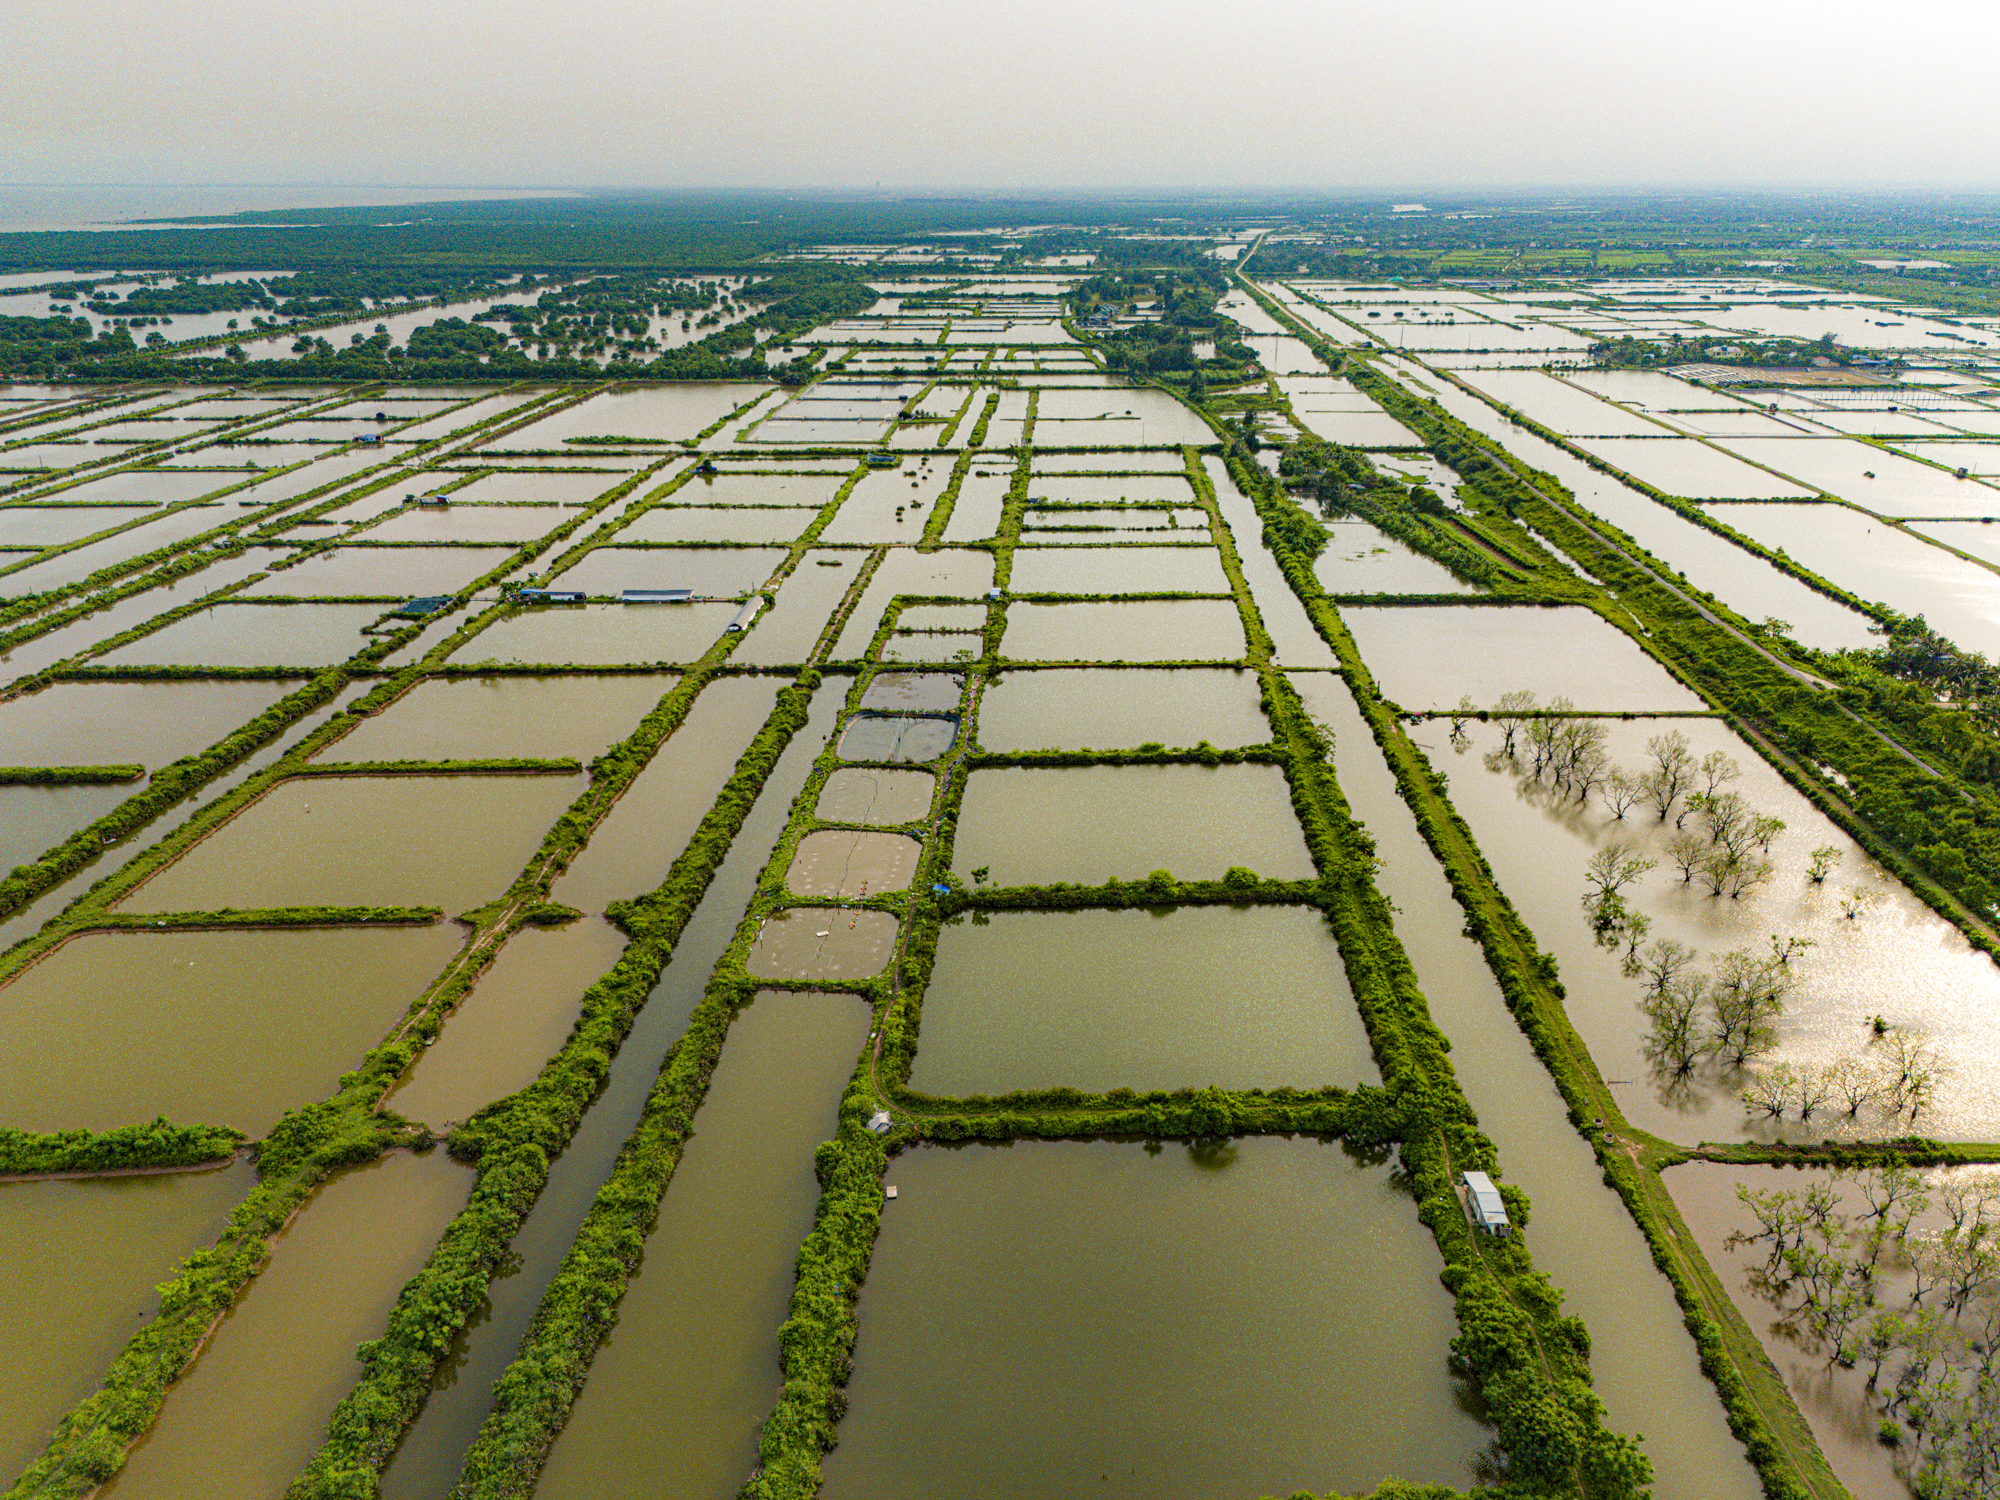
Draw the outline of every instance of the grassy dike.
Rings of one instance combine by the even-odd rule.
[[[1231,455],[1231,472],[1264,521],[1264,539],[1323,638],[1327,640],[1426,840],[1440,861],[1518,1023],[1561,1089],[1574,1125],[1589,1136],[1607,1184],[1618,1192],[1649,1242],[1656,1265],[1670,1280],[1705,1370],[1723,1401],[1732,1430],[1743,1443],[1771,1500],[1825,1500],[1844,1495],[1780,1378],[1700,1253],[1655,1170],[1673,1149],[1629,1128],[1567,1017],[1553,959],[1541,953],[1445,794],[1443,780],[1402,730],[1394,708],[1386,704],[1297,540],[1296,509],[1267,474]],[[1610,1140],[1588,1128],[1595,1118],[1610,1122]]]

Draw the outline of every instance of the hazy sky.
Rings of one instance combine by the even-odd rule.
[[[2000,186],[2000,97],[1989,72],[2000,34],[1996,0],[1814,5],[1798,0],[1529,0],[1396,4],[1317,0],[1000,0],[944,6],[907,0],[607,0],[560,6],[523,0],[337,0],[123,0],[114,6],[52,0],[11,13],[9,98],[0,113],[0,178],[15,182],[571,184],[629,186],[1105,186],[1698,183]]]

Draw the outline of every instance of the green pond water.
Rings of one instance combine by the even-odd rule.
[[[1092,1091],[1170,1089],[1217,1084],[1228,1088],[1348,1086],[1375,1078],[1375,1067],[1333,935],[1317,911],[1300,907],[1185,907],[1073,912],[994,913],[983,923],[966,916],[943,929],[925,1002],[912,1088],[947,1097],[1066,1086]]]

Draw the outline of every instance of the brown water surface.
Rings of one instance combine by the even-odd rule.
[[[1386,1476],[1467,1487],[1489,1436],[1445,1366],[1445,1347],[1456,1331],[1434,1244],[1388,1173],[1316,1140],[1255,1138],[1215,1144],[1022,1143],[1008,1147],[918,1148],[892,1160],[886,1180],[896,1185],[861,1298],[851,1406],[823,1468],[829,1500],[925,1500],[943,1494],[1022,1500],[1089,1495],[1114,1500],[1212,1500],[1212,1496],[1371,1491]]]
[[[1187,748],[1204,740],[1224,748],[1268,742],[1272,733],[1261,707],[1258,679],[1250,671],[1205,669],[1057,669],[1008,672],[992,679],[980,699],[977,740],[984,750],[1003,752],[1045,748],[1127,749],[1150,743]]]
[[[867,767],[845,767],[831,772],[821,790],[815,814],[823,821],[891,826],[916,822],[929,811],[937,780],[928,772]]]
[[[624,935],[600,917],[592,916],[557,927],[528,927],[514,934],[447,1021],[437,1041],[422,1053],[414,1070],[391,1095],[387,1106],[405,1117],[440,1126],[449,1121],[463,1121],[485,1104],[526,1086],[565,1040],[577,1019],[584,990],[613,967],[627,944]]]
[[[628,735],[679,679],[671,674],[619,674],[604,676],[508,676],[424,680],[377,715],[364,720],[321,755],[328,761],[383,760],[462,760],[513,757],[569,757],[587,761]]]
[[[952,867],[962,876],[986,866],[996,884],[1098,883],[1112,878],[1137,879],[1163,867],[1182,879],[1218,879],[1232,866],[1245,866],[1270,879],[1310,879],[1316,873],[1292,809],[1289,787],[1281,767],[1261,765],[1201,766],[1174,765],[983,769],[971,773],[959,815]]]
[[[541,842],[545,831],[581,789],[581,777],[315,777],[284,781],[118,904],[140,912],[323,905],[425,905],[442,907],[447,919],[504,893]]]
[[[164,1115],[175,1121],[227,1124],[261,1137],[284,1110],[326,1097],[462,947],[462,931],[442,924],[418,929],[85,934],[71,940],[0,989],[0,1055],[35,1061],[0,1074],[0,1118],[18,1128],[106,1130]]]
[[[838,982],[870,978],[882,970],[892,950],[898,929],[897,919],[885,912],[827,907],[803,907],[784,910],[765,919],[745,961],[750,974],[767,979]]]
[[[1237,606],[1233,601],[1187,600],[1116,603],[1015,603],[1010,606],[1001,651],[1004,656],[1023,661],[1112,661],[1239,660],[1246,652]]]

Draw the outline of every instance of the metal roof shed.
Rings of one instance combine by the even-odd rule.
[[[1504,1201],[1497,1187],[1486,1173],[1468,1170],[1460,1175],[1465,1188],[1467,1214],[1474,1227],[1480,1231],[1496,1237],[1507,1237],[1512,1233]]]
[[[687,603],[692,601],[693,594],[691,589],[624,589],[621,594],[621,602],[626,604]]]

